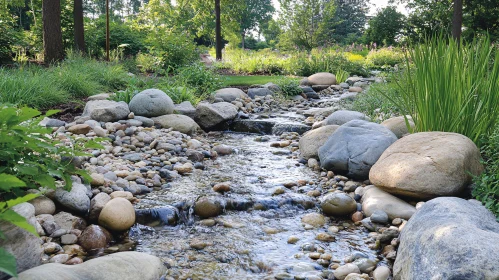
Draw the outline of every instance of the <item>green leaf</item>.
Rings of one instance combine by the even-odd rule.
[[[48,187],[53,189],[56,187],[55,183],[55,179],[51,176],[47,174],[38,174],[34,180],[35,181],[38,183],[43,187]]]
[[[28,202],[37,197],[41,195],[37,193],[35,194],[29,194],[13,199],[9,200],[6,202],[7,208],[11,208],[16,205],[26,202]]]
[[[49,117],[50,116],[51,116],[60,112],[62,110],[50,110],[46,112],[45,116]]]
[[[8,221],[9,222],[31,233],[36,236],[38,236],[38,235],[34,227],[30,224],[29,224],[25,218],[17,213],[13,210],[9,209],[4,212],[0,214],[0,220]]]
[[[3,173],[1,174],[0,175],[0,189],[3,190],[8,191],[12,189],[13,188],[26,186],[26,183],[19,179],[15,176]]]
[[[17,277],[17,265],[15,257],[4,249],[5,248],[0,248],[0,271],[14,277]]]

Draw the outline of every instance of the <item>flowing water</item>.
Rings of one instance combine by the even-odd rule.
[[[318,183],[321,179],[320,174],[299,163],[288,148],[273,148],[259,136],[250,134],[226,133],[212,136],[210,141],[231,146],[237,150],[229,156],[220,156],[214,161],[209,161],[204,171],[196,170],[193,174],[174,180],[169,188],[154,192],[142,197],[136,209],[156,209],[148,226],[136,226],[130,233],[137,242],[136,250],[161,257],[169,267],[167,279],[294,279],[327,279],[331,270],[310,258],[307,254],[312,251],[332,255],[332,263],[344,264],[344,259],[358,251],[372,260],[378,257],[376,251],[369,249],[366,243],[373,242],[366,229],[354,225],[351,220],[328,219],[325,226],[306,230],[300,219],[307,213],[320,212],[319,199],[306,195],[309,191],[317,189],[324,193]],[[203,221],[193,214],[192,204],[201,196],[216,197],[225,206],[223,214],[210,221]],[[328,232],[329,226],[336,226],[340,229],[334,242],[322,242],[315,239],[318,234]],[[212,185],[220,182],[230,182],[232,190],[224,195],[212,191]],[[307,180],[307,185],[284,188],[283,183]],[[262,136],[264,140],[279,141],[278,136]],[[290,236],[298,237],[299,241],[294,244],[287,243]],[[204,249],[194,248],[193,243],[201,244]],[[284,189],[284,194],[275,194],[276,189]]]

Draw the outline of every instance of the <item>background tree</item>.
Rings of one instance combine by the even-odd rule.
[[[62,60],[64,57],[64,52],[62,36],[61,23],[61,9],[60,0],[43,0],[42,6],[43,26],[43,34],[44,56],[44,60],[46,63],[50,63]]]
[[[369,26],[366,32],[366,43],[370,43],[374,42],[378,45],[396,45],[396,38],[402,34],[405,24],[405,16],[397,11],[395,6],[388,6],[383,9],[379,10],[375,17],[372,18],[369,22]]]
[[[454,0],[453,10],[452,27],[452,35],[454,39],[459,40],[461,37],[462,30],[463,16],[463,0]]]
[[[258,28],[265,24],[272,19],[272,15],[275,11],[271,0],[244,0],[243,6],[244,8],[240,10],[240,28],[242,48],[245,49],[245,38],[249,32],[254,31]]]
[[[369,0],[350,1],[348,0],[335,0],[336,9],[334,16],[329,24],[334,27],[334,31],[332,34],[334,41],[342,44],[350,44],[360,40],[367,22],[367,14],[369,10]]]
[[[84,26],[83,2],[82,0],[74,0],[74,10],[73,8],[74,14],[73,12],[74,18],[74,40],[76,49],[80,51],[81,52],[85,52]]]

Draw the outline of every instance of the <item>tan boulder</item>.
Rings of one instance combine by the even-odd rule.
[[[331,134],[334,133],[339,126],[337,125],[327,125],[307,132],[301,137],[299,143],[300,153],[302,157],[306,159],[313,158],[318,158],[318,151],[321,146],[325,144]]]
[[[311,85],[334,85],[337,83],[336,76],[333,74],[325,72],[321,72],[312,75],[308,77],[308,83]]]
[[[458,196],[471,183],[473,175],[478,175],[484,170],[480,160],[480,152],[474,143],[468,138],[460,134],[443,132],[423,132],[409,135],[398,140],[386,150],[372,167],[369,174],[369,178],[372,184],[392,194],[401,195],[421,199],[428,199],[440,196]]]
[[[100,214],[98,220],[98,224],[110,230],[117,231],[124,231],[129,229],[135,222],[135,211],[133,206],[127,199],[123,198],[116,198],[111,200],[105,205]]]
[[[410,133],[409,129],[408,129],[406,124],[405,117],[403,116],[398,116],[400,117],[396,117],[388,119],[382,122],[381,124],[391,130],[398,138],[402,138],[402,136],[403,136]],[[408,122],[411,128],[414,129],[415,125],[411,117],[407,115],[408,121]]]
[[[170,115],[165,115],[153,118],[155,124],[159,125],[163,128],[171,128],[182,133],[189,134],[193,134],[197,132],[200,128],[198,124],[191,118],[185,115],[169,114]]]

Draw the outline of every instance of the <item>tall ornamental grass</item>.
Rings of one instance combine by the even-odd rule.
[[[415,123],[415,130],[419,132],[432,131],[456,132],[467,136],[479,145],[480,136],[489,134],[498,118],[499,114],[499,53],[496,47],[492,45],[489,39],[477,40],[471,43],[457,42],[451,39],[436,38],[414,47],[408,53],[406,57],[406,70],[402,72],[401,95],[395,102],[401,109],[404,115],[411,115]]]

